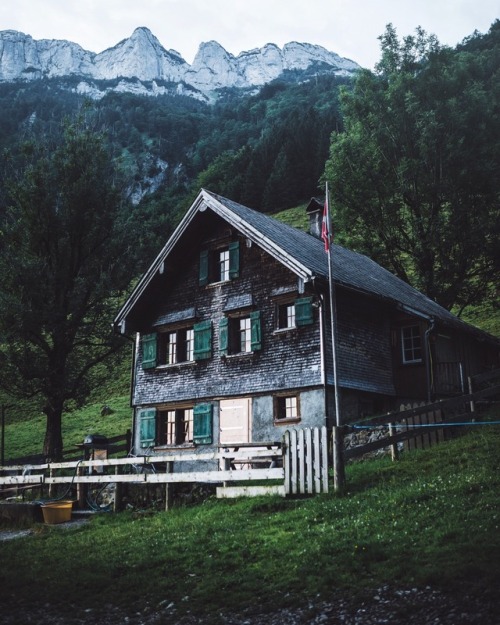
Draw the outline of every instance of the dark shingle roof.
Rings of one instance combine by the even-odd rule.
[[[202,189],[176,230],[173,234],[120,311],[114,321],[116,327],[124,322],[144,293],[159,268],[180,241],[199,211],[210,209],[305,280],[318,279],[326,282],[329,276],[328,256],[325,252],[323,241],[305,232],[278,221],[271,217],[213,193]],[[333,277],[336,284],[362,292],[373,297],[377,297],[421,315],[433,318],[443,324],[498,342],[495,338],[461,321],[451,313],[367,257],[334,244],[331,249]]]
[[[404,306],[418,313],[431,317],[445,324],[461,330],[476,332],[488,337],[488,335],[467,324],[426,296],[366,256],[334,244],[331,249],[333,279],[336,284],[348,287]],[[280,248],[289,256],[308,269],[317,278],[328,280],[328,254],[325,253],[323,241],[305,232],[278,221],[269,216],[212,193],[203,191],[232,213],[265,236],[273,246]]]

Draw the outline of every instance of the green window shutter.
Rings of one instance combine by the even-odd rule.
[[[213,441],[213,404],[199,404],[194,406],[193,413],[193,440],[195,444],[211,444]]]
[[[219,323],[219,351],[221,355],[227,355],[229,347],[229,318],[223,317]]]
[[[295,306],[296,326],[302,326],[309,325],[313,323],[312,297],[307,297],[305,298],[297,299],[295,302]]]
[[[143,369],[148,369],[156,367],[157,361],[157,337],[156,333],[149,334],[143,335],[142,340],[142,365]]]
[[[239,277],[239,241],[230,243],[229,248],[229,275],[230,279],[233,279]]]
[[[251,350],[254,351],[260,350],[262,345],[261,334],[261,326],[260,311],[255,311],[250,313],[251,333]]]
[[[200,253],[199,276],[199,285],[202,286],[208,284],[209,264],[209,254],[208,250],[202,250]]]
[[[139,427],[140,447],[143,448],[151,447],[155,444],[156,432],[156,409],[152,408],[144,409],[138,411]]]
[[[211,358],[212,354],[212,324],[210,320],[204,321],[194,325],[194,361]]]

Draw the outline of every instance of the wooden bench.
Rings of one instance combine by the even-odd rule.
[[[281,442],[271,441],[262,441],[264,442],[242,443],[236,443],[223,445],[219,445],[219,449],[221,450],[223,469],[252,468],[273,468],[281,465],[282,461]]]

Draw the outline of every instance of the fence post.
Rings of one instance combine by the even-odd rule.
[[[171,509],[173,501],[173,484],[166,481],[165,486],[165,510],[168,511]],[[173,473],[173,462],[166,462],[166,473],[168,474]]]
[[[321,476],[322,484],[322,491],[326,493],[328,492],[328,438],[327,427],[323,426],[321,429],[321,456],[322,478]]]
[[[282,448],[283,459],[284,477],[285,495],[289,495],[291,492],[291,465],[290,467],[291,459],[291,452],[290,431],[286,430],[283,437]]]
[[[472,396],[473,391],[473,387],[472,380],[471,376],[468,376],[468,386],[469,394],[471,394]],[[470,407],[471,413],[475,413],[475,403],[473,399],[473,397],[470,401]],[[474,417],[473,419],[472,417],[472,421],[475,421]]]
[[[314,428],[314,443],[313,447],[314,451],[313,459],[314,473],[314,492],[321,493],[321,479],[322,475],[321,470],[321,460],[320,433],[320,428]]]
[[[399,455],[398,444],[399,443],[395,442],[391,444],[391,455],[392,461],[396,461],[399,460]],[[393,422],[389,423],[389,436],[391,437],[395,435],[395,427]]]
[[[333,459],[334,481],[334,487],[336,492],[342,494],[345,489],[345,469],[343,455],[343,449],[344,443],[343,430],[341,426],[333,426]]]
[[[115,495],[113,505],[113,512],[117,512],[121,511],[122,507],[123,491],[123,483],[118,481],[115,484]],[[119,475],[119,466],[115,466],[115,475]]]
[[[297,432],[294,428],[290,433],[291,434],[290,441],[291,467],[291,490],[292,494],[297,494],[298,476],[298,468],[297,437]]]
[[[306,489],[308,494],[312,494],[313,490],[313,471],[314,473],[313,456],[312,433],[311,428],[307,428],[304,433],[305,455],[305,479]]]
[[[87,483],[77,482],[77,493],[78,505],[79,509],[84,509],[86,506],[86,499]],[[82,476],[84,469],[78,465],[77,472],[78,477]]]
[[[52,498],[54,493],[54,484],[51,482],[49,485],[48,490],[48,494],[49,498]],[[55,469],[51,468],[49,470],[49,477],[52,478],[54,477],[54,470]]]

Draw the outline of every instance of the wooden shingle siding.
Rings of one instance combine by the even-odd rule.
[[[321,385],[320,328],[317,308],[313,312],[313,323],[287,332],[275,333],[275,302],[269,296],[270,292],[287,286],[293,293],[297,286],[297,278],[294,274],[255,245],[247,247],[243,238],[239,247],[240,261],[239,277],[227,282],[213,285],[199,285],[199,271],[196,263],[180,267],[174,278],[165,276],[165,293],[168,289],[168,300],[159,302],[157,309],[151,311],[150,324],[160,318],[168,318],[178,310],[185,310],[188,306],[196,309],[196,323],[212,320],[212,357],[193,363],[144,371],[139,358],[136,368],[136,382],[133,400],[134,405],[144,405],[203,398],[270,392],[288,388],[303,388]],[[260,312],[260,349],[247,354],[223,357],[219,352],[220,319],[224,318],[228,301],[253,304],[246,312]],[[221,227],[221,234],[227,232],[227,227]]]
[[[394,381],[392,375],[392,364],[390,322],[390,313],[374,300],[352,292],[337,290],[338,346],[339,384],[346,388],[355,388],[362,391],[388,395],[395,395]],[[333,383],[330,336],[327,338],[327,367],[329,384]]]

